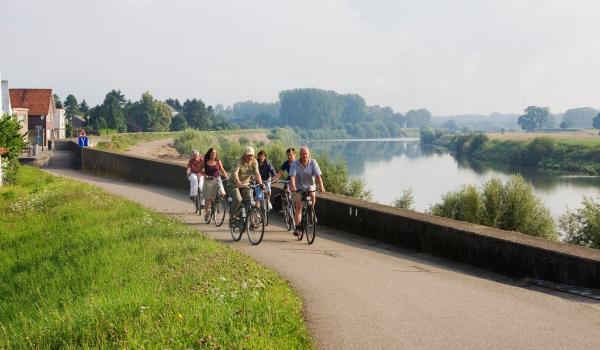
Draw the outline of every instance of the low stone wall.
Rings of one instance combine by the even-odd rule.
[[[319,224],[339,229],[395,245],[442,257],[518,278],[525,277],[586,287],[600,288],[600,251],[588,248],[555,242],[522,234],[410,211],[341,196],[327,195],[319,195],[316,208]],[[185,175],[185,167],[178,164],[113,153],[83,147],[82,154],[82,169],[104,176],[121,178],[131,181],[172,187],[187,190],[189,185]],[[274,195],[278,194],[280,188],[273,186]]]
[[[525,277],[586,287],[600,288],[600,251],[593,249],[546,240],[515,232],[502,230],[436,216],[392,207],[341,196],[325,194],[318,197],[316,209],[319,225],[327,226],[394,245],[412,249],[518,278]],[[277,195],[281,190],[275,185],[272,192]]]
[[[189,183],[187,179],[185,166],[179,164],[163,161],[154,160],[133,156],[98,150],[92,148],[84,147],[82,150],[82,169],[99,175],[118,178],[134,182],[152,184],[186,190],[189,190]]]

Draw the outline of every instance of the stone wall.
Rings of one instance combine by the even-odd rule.
[[[85,147],[81,150],[82,170],[104,176],[119,178],[134,182],[151,184],[187,190],[189,189],[189,183],[186,174],[186,169],[183,165],[170,162],[154,160],[133,156],[98,150],[89,147]]]

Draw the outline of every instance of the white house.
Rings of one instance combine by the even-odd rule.
[[[55,132],[54,138],[58,139],[62,139],[65,138],[66,129],[65,114],[65,110],[61,108],[56,108],[54,116],[54,134]]]
[[[10,99],[8,84],[8,81],[4,80],[1,79],[1,71],[0,73],[0,96],[1,100],[0,107],[0,115],[1,115],[5,113],[12,114]]]

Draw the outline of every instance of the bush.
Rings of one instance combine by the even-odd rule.
[[[194,149],[198,150],[202,154],[214,145],[214,138],[206,132],[196,131],[198,130],[187,129],[180,134],[175,140],[174,145],[179,154],[186,155],[190,155]]]
[[[410,188],[402,191],[402,193],[401,197],[397,198],[392,204],[395,208],[399,208],[411,210],[414,210],[414,196],[412,188]]]
[[[486,225],[502,229],[518,231],[525,234],[554,240],[558,239],[555,225],[548,209],[544,207],[542,201],[533,194],[532,186],[520,176],[513,176],[504,184],[498,179],[493,179],[483,184],[479,191],[474,185],[466,186],[456,192],[451,192],[443,196],[441,203],[436,204],[430,208],[430,212],[435,215]]]
[[[2,162],[3,176],[5,181],[10,183],[14,181],[19,163],[18,162],[18,158],[22,150],[26,144],[23,137],[20,133],[21,125],[16,116],[6,114],[0,117],[0,147],[8,149],[8,154],[3,156],[2,157]]]
[[[564,240],[565,242],[600,249],[600,202],[585,196],[582,202],[583,207],[573,211],[569,210],[559,218],[559,228],[565,233]]]

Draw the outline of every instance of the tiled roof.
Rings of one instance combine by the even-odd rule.
[[[52,89],[9,89],[12,108],[25,108],[29,109],[29,115],[46,115],[50,114],[49,108],[53,102],[53,98]]]
[[[8,153],[9,151],[8,149],[1,147],[0,148],[0,155],[3,155]]]

